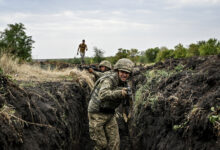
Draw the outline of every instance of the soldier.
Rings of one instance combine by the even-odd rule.
[[[112,150],[119,150],[120,146],[120,139],[119,135],[118,126],[115,115],[115,109],[123,102],[129,99],[131,95],[129,94],[131,93],[127,87],[127,80],[131,77],[132,71],[134,64],[131,60],[124,58],[119,60],[118,60],[114,67],[114,72],[103,76],[96,81],[91,97],[88,108],[89,128],[90,135],[91,139],[95,141],[95,150],[107,149]]]
[[[84,65],[85,61],[84,63],[85,51],[89,50],[88,49],[86,43],[85,45],[85,40],[82,40],[82,41],[81,45],[80,43],[77,51],[77,56],[80,51],[81,61],[81,65],[83,63]]]
[[[112,68],[112,66],[110,62],[106,60],[102,61],[99,65],[99,68],[101,72],[95,71],[91,68],[89,68],[89,72],[93,74],[94,74],[95,78],[98,79],[105,74],[110,73]]]

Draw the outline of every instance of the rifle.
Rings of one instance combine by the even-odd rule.
[[[78,68],[81,70],[89,70],[91,68],[95,71],[102,72],[94,65],[84,66],[80,65]]]

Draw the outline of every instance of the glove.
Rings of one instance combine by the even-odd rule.
[[[77,56],[79,54],[77,51]]]

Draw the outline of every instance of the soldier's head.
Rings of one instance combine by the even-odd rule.
[[[118,72],[119,79],[124,82],[124,81],[128,80],[132,73],[132,72],[134,65],[134,64],[130,59],[124,58],[120,59],[119,59],[114,66],[114,70]]]
[[[83,38],[82,43],[85,43],[85,40]]]
[[[112,69],[112,66],[110,62],[106,60],[102,61],[99,65],[100,71],[103,72],[108,71]]]

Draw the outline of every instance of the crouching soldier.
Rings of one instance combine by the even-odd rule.
[[[127,82],[131,75],[134,64],[131,60],[124,58],[119,60],[114,67],[114,72],[103,76],[96,81],[91,97],[88,108],[89,128],[90,136],[93,141],[94,139],[95,145],[94,149],[97,150],[107,149],[110,150],[120,150],[120,139],[119,135],[118,126],[115,115],[115,110],[119,105],[130,97],[130,92],[128,87],[127,89]]]
[[[96,71],[91,68],[89,68],[89,72],[93,74],[94,75],[96,79],[98,79],[105,74],[110,72],[112,68],[112,66],[110,62],[106,60],[102,61],[99,65],[99,68],[101,72]]]

